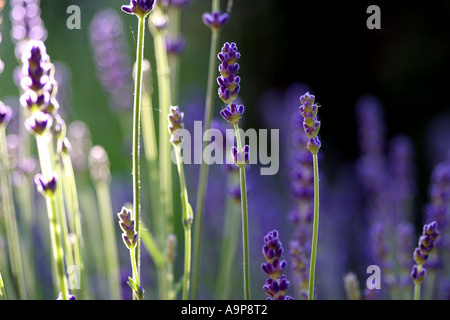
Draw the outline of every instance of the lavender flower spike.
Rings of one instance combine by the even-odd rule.
[[[320,121],[317,120],[317,114],[319,105],[315,103],[315,96],[308,92],[299,98],[302,105],[301,105],[299,109],[303,117],[303,127],[309,139],[307,146],[311,153],[316,154],[320,148],[321,144],[317,136],[320,128]]]
[[[120,219],[119,224],[123,232],[122,236],[124,243],[128,249],[132,250],[135,248],[137,241],[137,233],[135,230],[135,220],[132,218],[131,211],[124,207],[123,206],[121,211],[118,215],[119,219]]]
[[[168,116],[168,123],[169,121],[168,128],[170,135],[171,133],[170,142],[175,145],[181,143],[182,139],[182,133],[181,128],[182,130],[184,126],[183,121],[184,117],[184,113],[179,111],[179,110],[178,106],[171,106],[170,109]]]
[[[262,270],[269,276],[263,288],[268,296],[268,300],[292,300],[292,297],[285,296],[290,284],[285,275],[281,275],[285,269],[287,264],[285,260],[281,260],[281,256],[283,252],[282,245],[278,238],[278,230],[271,231],[264,238],[265,244],[263,247],[263,255],[267,262],[261,265]]]
[[[229,21],[230,17],[228,13],[223,13],[223,14],[219,11],[215,11],[211,13],[204,13],[202,17],[204,24],[210,28],[214,30],[218,30],[220,29]]]
[[[424,226],[422,235],[420,236],[418,246],[415,250],[413,257],[416,264],[412,267],[411,277],[415,285],[415,299],[418,300],[420,299],[420,286],[424,279],[426,274],[426,269],[422,267],[428,259],[428,257],[434,246],[435,241],[439,234],[439,232],[437,229],[437,222],[433,220],[433,222]]]
[[[123,11],[128,14],[134,14],[140,18],[145,18],[153,9],[155,1],[153,0],[131,0],[129,5],[124,5],[121,7],[122,11]]]
[[[236,61],[240,58],[240,54],[237,50],[237,47],[235,43],[231,43],[226,42],[219,53],[218,57],[221,62],[219,66],[219,71],[221,75],[217,79],[219,86],[218,92],[219,96],[225,104],[231,104],[236,98],[239,92],[240,88],[240,77],[236,75],[239,69],[239,65]]]

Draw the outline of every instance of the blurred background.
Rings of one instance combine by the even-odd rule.
[[[235,42],[242,56],[240,60],[241,91],[239,97],[246,108],[244,128],[280,128],[280,172],[274,176],[260,176],[257,167],[249,169],[249,198],[252,268],[252,294],[255,299],[263,299],[264,275],[259,266],[263,261],[261,250],[264,235],[276,228],[280,231],[280,240],[285,246],[285,258],[289,264],[288,245],[295,228],[289,219],[289,211],[295,201],[290,194],[288,161],[291,118],[299,106],[298,97],[309,90],[316,95],[321,123],[321,160],[322,202],[318,274],[318,296],[323,299],[345,299],[342,276],[349,271],[355,271],[364,285],[370,259],[357,230],[364,225],[365,196],[358,183],[356,165],[361,155],[361,137],[356,106],[368,95],[374,98],[381,112],[382,136],[386,141],[383,151],[387,151],[388,141],[401,133],[409,137],[413,151],[410,159],[415,171],[413,204],[409,218],[419,232],[424,222],[423,208],[429,200],[428,189],[432,170],[436,164],[449,159],[450,115],[448,92],[450,85],[450,1],[400,1],[354,2],[249,0],[234,0],[230,20],[220,35],[220,43]],[[66,82],[63,111],[67,122],[82,121],[89,127],[93,145],[102,145],[109,155],[112,177],[113,202],[113,212],[118,212],[123,203],[131,200],[131,112],[117,112],[100,82],[93,53],[91,21],[100,10],[110,8],[118,12],[123,26],[125,62],[131,65],[134,60],[136,39],[136,18],[119,12],[125,0],[42,0],[40,5],[42,18],[48,35],[45,44],[53,63],[59,63]],[[180,57],[180,83],[179,106],[185,113],[187,128],[196,120],[202,120],[211,31],[202,23],[202,13],[211,11],[211,0],[193,0],[182,11],[180,31],[186,40],[186,47]],[[203,268],[205,272],[199,295],[208,299],[213,297],[215,274],[206,272],[217,268],[215,258],[221,239],[222,217],[218,213],[223,205],[223,171],[218,165],[212,167],[207,198],[214,200],[207,204],[204,238],[209,239],[205,245]],[[14,105],[19,91],[13,80],[14,70],[18,64],[14,54],[14,44],[9,35],[11,26],[8,3],[3,10],[2,35],[0,55],[6,66],[0,80],[0,98]],[[81,30],[69,30],[66,26],[67,6],[77,4],[81,10]],[[369,30],[365,24],[370,15],[366,11],[370,4],[378,4],[381,10],[381,30]],[[187,166],[190,197],[194,203],[198,176],[198,166]],[[152,37],[147,28],[145,55],[154,66]],[[237,275],[234,298],[242,298],[240,276]],[[216,119],[222,105],[218,97],[215,102]],[[121,252],[123,265],[127,266],[126,252]],[[178,255],[180,266],[176,271],[181,273],[181,251]],[[154,282],[148,274],[148,288]],[[226,8],[226,1],[221,1],[222,11]],[[176,232],[183,232],[180,223]],[[395,164],[387,162],[388,169]]]

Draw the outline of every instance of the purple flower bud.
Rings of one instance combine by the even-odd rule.
[[[238,167],[243,168],[246,166],[249,160],[249,158],[250,150],[248,145],[245,145],[242,149],[242,150],[240,153],[238,150],[235,146],[232,146],[231,149],[231,153],[233,157],[235,163]]]
[[[170,142],[175,145],[181,143],[182,139],[181,134],[181,130],[184,126],[183,121],[184,117],[184,113],[179,111],[179,110],[178,106],[171,106],[170,109],[168,116],[168,123],[169,121],[168,128],[170,135],[171,133]]]
[[[140,18],[145,18],[153,9],[155,1],[153,0],[131,0],[129,5],[124,5],[121,7],[122,11],[123,11],[128,14],[134,14]]]
[[[227,106],[227,107],[220,111],[221,116],[226,120],[234,124],[239,122],[244,112],[244,106],[242,105],[237,105],[233,103],[233,104]]]
[[[57,142],[57,150],[58,154],[67,154],[69,153],[71,149],[71,145],[67,137],[62,138],[64,139],[58,139]]]
[[[74,295],[68,294],[68,296],[67,297],[69,301],[73,301],[76,300],[76,296]],[[62,300],[62,293],[59,293],[59,295],[57,299],[58,300]]]
[[[6,127],[9,122],[11,120],[12,114],[12,108],[6,105],[2,102],[0,100],[0,126],[2,126]]]
[[[420,273],[418,270],[418,266],[416,265],[414,265],[412,269],[411,276],[411,277],[413,281],[416,285],[420,285],[423,281],[426,275],[426,269],[421,269]]]
[[[424,254],[419,248],[415,248],[413,256],[414,260],[417,263],[415,264],[421,265],[425,264],[426,260],[428,259],[428,255]]]
[[[216,12],[208,13],[204,13],[202,17],[204,24],[212,29],[217,30],[221,29],[225,24],[229,21],[230,17],[228,13],[223,13],[223,14],[219,11],[214,11]]]
[[[50,129],[52,125],[52,116],[46,113],[40,111],[36,111],[26,119],[24,124],[27,130],[31,133],[37,135],[42,135],[50,130]]]
[[[42,174],[37,174],[34,180],[36,185],[39,192],[46,196],[51,196],[55,193],[57,185],[56,177],[54,176],[53,176],[49,179],[48,180],[44,178]]]
[[[309,149],[311,153],[315,154],[318,153],[319,150],[321,146],[321,143],[318,137],[317,136],[314,138],[310,138],[307,144],[307,148]]]

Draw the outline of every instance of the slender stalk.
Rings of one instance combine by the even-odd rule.
[[[151,209],[150,214],[153,222],[156,239],[161,246],[164,242],[164,232],[160,232],[165,229],[165,221],[164,216],[160,211],[160,177],[158,155],[158,149],[152,100],[152,96],[153,90],[151,80],[151,66],[148,60],[143,66],[143,76],[141,117],[145,158],[146,162],[150,192],[149,191],[150,205]],[[166,292],[165,269],[163,264],[157,263],[154,255],[155,251],[151,250],[150,254],[155,261],[158,284],[159,298],[164,299]],[[151,237],[144,238],[144,233],[141,233],[141,238],[148,250],[149,238],[153,242],[153,237],[149,234],[149,230],[141,226],[141,230]]]
[[[421,298],[421,285],[416,283],[415,282],[414,289],[414,300],[420,300]],[[422,270],[422,265],[418,265],[417,271],[418,275]]]
[[[246,180],[245,167],[239,167],[239,168],[241,199],[242,223],[243,247],[243,261],[244,283],[244,297],[245,301],[250,299],[250,285],[249,262],[249,247],[248,224],[248,205],[247,201]],[[236,138],[236,142],[239,152],[242,152],[242,146],[239,127],[237,123],[235,123],[234,126]]]
[[[313,300],[314,298],[315,271],[316,264],[317,248],[318,240],[319,218],[319,176],[318,161],[318,157],[317,153],[313,153],[313,160],[314,182],[314,211],[313,230],[312,245],[311,249],[310,270],[309,275],[308,296],[308,300]]]
[[[56,268],[56,273],[55,277],[58,282],[58,286],[62,295],[62,300],[68,300],[68,289],[67,280],[65,276],[64,263],[64,254],[61,236],[61,227],[57,221],[57,205],[56,192],[52,196],[48,195],[45,195],[48,215],[51,241],[53,263]],[[36,140],[41,170],[44,179],[48,179],[53,175],[52,164],[52,159],[50,150],[52,149],[51,142],[51,136],[46,135],[44,136],[37,136]],[[61,187],[57,186],[57,190]]]
[[[61,155],[64,174],[62,176],[63,182],[63,186],[65,193],[65,199],[68,204],[67,207],[70,226],[76,236],[76,240],[74,243],[74,256],[76,264],[80,270],[80,275],[81,288],[80,295],[82,299],[86,299],[86,294],[84,268],[83,254],[84,248],[81,219],[81,214],[79,206],[77,188],[71,158],[65,151]]]
[[[164,228],[164,222],[161,218],[159,207],[160,195],[159,185],[160,185],[157,141],[151,96],[151,88],[149,88],[145,85],[142,92],[142,103],[141,114],[144,149],[144,153],[147,166],[149,186],[151,192],[149,193],[151,209],[151,214],[153,218],[153,222],[156,227],[155,229],[160,229]],[[163,244],[164,239],[158,237],[159,242]]]
[[[187,300],[189,295],[190,276],[191,270],[191,228],[193,220],[193,216],[192,209],[189,203],[187,188],[186,187],[184,170],[181,155],[181,150],[179,145],[174,145],[176,155],[178,172],[180,184],[181,193],[182,211],[182,220],[184,229],[185,239],[185,251],[184,270],[183,293],[183,300]]]
[[[17,285],[20,300],[21,299],[27,299],[26,291],[25,278],[21,254],[21,248],[19,238],[19,233],[13,201],[9,171],[9,162],[6,144],[6,132],[4,126],[0,126],[0,172],[1,188],[3,196],[2,197],[2,208],[5,216],[7,237],[10,248],[10,260],[13,277]]]
[[[57,188],[53,196],[55,199],[57,224],[61,227],[62,240],[64,245],[65,254],[63,256],[66,262],[66,267],[70,267],[75,265],[73,249],[72,242],[70,238],[65,207],[64,202],[62,182],[62,170],[61,166],[59,162],[54,162],[57,173],[58,181],[61,185]],[[75,289],[73,292],[76,298],[79,298]],[[51,155],[54,160],[54,155],[51,151]],[[53,151],[54,150],[49,148],[49,150]]]
[[[160,268],[164,266],[164,262],[165,260],[164,255],[160,248],[158,246],[153,236],[148,229],[143,221],[141,221],[141,226],[140,228],[141,236],[144,246],[147,250],[149,254],[152,258],[157,268]]]
[[[160,115],[159,118],[159,157],[160,179],[160,213],[164,222],[165,227],[160,230],[162,239],[167,242],[167,236],[173,233],[173,215],[172,172],[171,149],[169,134],[167,127],[168,123],[167,116],[171,102],[170,73],[166,48],[165,43],[165,37],[163,31],[151,28],[154,39],[155,55],[157,74]],[[173,268],[170,262],[167,262],[166,286],[165,299],[170,299],[174,297],[173,288]],[[151,15],[162,15],[161,9],[157,6]]]
[[[216,299],[220,300],[229,299],[232,297],[230,296],[232,289],[233,281],[229,281],[233,278],[232,272],[238,245],[239,231],[239,208],[236,200],[229,195],[226,199],[225,210],[225,218],[221,251],[221,257],[219,270],[217,274],[218,282],[216,289]],[[236,185],[239,179],[237,174],[234,172],[228,173],[227,186],[230,187]]]
[[[140,153],[140,114],[141,102],[142,80],[142,64],[144,52],[144,48],[145,18],[138,17],[138,36],[137,47],[136,70],[134,102],[133,117],[133,149],[132,153],[133,163],[132,167],[133,177],[133,212],[136,225],[136,230],[139,230],[140,226],[140,179],[140,161],[139,157]],[[139,233],[135,250],[136,276],[135,281],[140,277],[140,236]]]
[[[200,172],[198,190],[196,202],[196,221],[194,222],[193,259],[192,297],[195,299],[197,295],[198,281],[200,258],[200,245],[202,224],[209,171],[209,165],[203,161],[201,165]],[[210,49],[206,98],[205,107],[204,130],[208,130],[210,127],[212,116],[212,109],[214,102],[214,91],[216,66],[215,65],[219,36],[219,31],[212,29]],[[217,11],[219,8],[219,0],[212,0],[212,11]]]
[[[133,248],[132,250],[129,250],[130,254],[130,258],[132,266],[132,275],[134,280],[138,285],[140,284],[139,275],[136,258],[136,252]],[[133,289],[133,294],[134,300],[138,300],[139,299],[135,291]]]
[[[0,271],[0,295],[2,299],[3,300],[7,300],[7,298],[4,285],[1,273]]]
[[[113,212],[111,202],[111,197],[108,184],[106,181],[96,181],[95,186],[100,214],[106,262],[107,271],[107,275],[111,297],[114,300],[122,300],[120,277],[120,270],[117,246],[116,237],[114,226]]]
[[[171,99],[173,105],[178,105],[179,93],[179,75],[180,59],[178,54],[168,56],[168,60],[170,71],[170,83],[172,96]],[[169,31],[174,38],[174,40],[178,38],[180,32],[181,12],[180,8],[175,6],[171,6],[168,11],[169,21]]]

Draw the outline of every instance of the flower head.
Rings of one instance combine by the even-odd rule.
[[[123,11],[128,14],[134,14],[140,18],[145,18],[153,9],[155,1],[153,0],[131,0],[129,5],[124,5],[121,7],[122,11]]]
[[[433,221],[432,223],[424,225],[422,234],[419,239],[418,247],[414,251],[413,258],[416,263],[413,267],[411,274],[412,279],[416,285],[420,285],[424,278],[426,274],[426,269],[422,268],[422,267],[428,259],[429,254],[433,250],[435,241],[439,234],[436,221]]]
[[[293,299],[285,294],[290,284],[285,275],[281,275],[285,269],[287,264],[285,260],[281,260],[281,256],[283,252],[282,245],[278,237],[278,230],[271,231],[264,238],[263,254],[266,262],[261,265],[262,270],[269,276],[263,288],[267,295],[269,296],[268,299],[275,300],[290,300]]]
[[[219,53],[218,57],[221,62],[219,66],[219,71],[221,75],[217,79],[219,86],[218,93],[223,102],[227,104],[231,104],[236,99],[240,89],[240,77],[236,75],[239,69],[239,65],[237,62],[240,57],[240,53],[237,51],[237,47],[235,43],[231,43],[226,42]]]
[[[170,135],[171,133],[170,142],[173,144],[179,144],[182,140],[181,138],[182,134],[181,129],[183,129],[184,125],[183,121],[184,117],[184,113],[179,110],[178,106],[171,106],[170,109],[168,116],[168,123],[169,121],[168,128]]]
[[[204,13],[202,17],[203,21],[205,25],[212,29],[217,30],[221,29],[229,20],[231,16],[227,13],[223,13],[223,14],[219,11],[215,11],[211,13]]]
[[[311,153],[316,154],[321,146],[320,141],[317,136],[320,129],[320,121],[317,120],[317,116],[319,105],[315,103],[315,96],[308,92],[303,95],[300,98],[301,105],[299,109],[301,114],[303,117],[303,127],[305,132],[309,139],[307,144],[307,148],[309,149]]]
[[[137,235],[138,235],[135,229],[135,221],[132,217],[131,210],[128,209],[124,207],[122,207],[122,209],[120,213],[118,213],[119,221],[120,228],[121,228],[123,232],[122,236],[124,243],[127,247],[127,248],[131,250],[134,249],[137,243]]]

